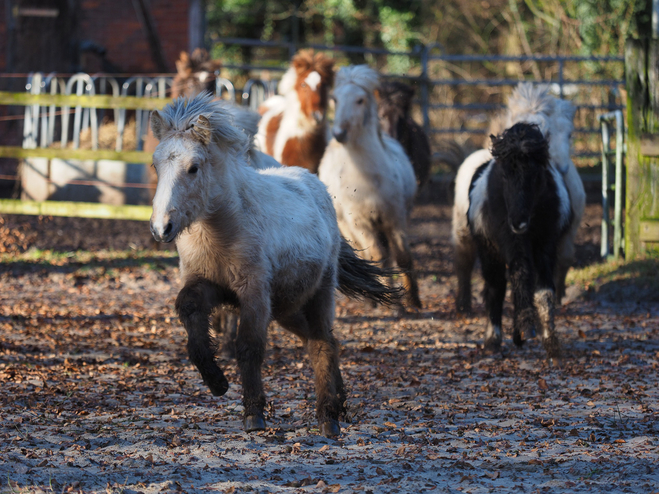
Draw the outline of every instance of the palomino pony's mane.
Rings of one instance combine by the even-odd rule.
[[[353,65],[355,66],[342,67],[339,71],[336,78],[335,89],[347,84],[354,84],[360,87],[370,94],[373,94],[375,90],[379,87],[379,77],[378,73],[367,65]]]
[[[321,76],[321,80],[325,83],[327,87],[331,87],[334,80],[334,60],[326,56],[322,53],[314,53],[313,49],[301,50],[292,58],[291,65],[282,78],[278,87],[278,92],[283,95],[293,90],[296,84],[298,77],[306,73],[315,71]]]
[[[185,132],[195,127],[203,131],[210,132],[214,141],[224,147],[228,147],[241,154],[246,153],[250,145],[249,136],[239,128],[243,121],[241,117],[235,118],[241,110],[229,107],[224,103],[214,100],[212,94],[201,94],[191,99],[181,97],[176,99],[159,113],[165,124],[163,139],[175,134]],[[209,124],[207,128],[199,117],[204,117]]]

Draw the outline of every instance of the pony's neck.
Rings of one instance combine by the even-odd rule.
[[[212,183],[207,200],[209,205],[208,210],[209,216],[215,219],[219,216],[236,217],[240,212],[241,208],[239,191],[243,189],[245,183],[249,182],[248,174],[255,171],[248,164],[248,159],[247,155],[242,155],[234,156],[229,153],[222,153],[216,146],[212,154],[211,158],[214,164]]]

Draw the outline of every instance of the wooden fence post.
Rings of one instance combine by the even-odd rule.
[[[659,40],[647,38],[637,40],[627,40],[625,54],[625,63],[627,96],[627,159],[625,249],[626,259],[640,258],[650,250],[659,250]]]

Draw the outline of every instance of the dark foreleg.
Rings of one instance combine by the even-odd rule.
[[[476,249],[471,238],[467,239],[460,239],[456,240],[455,251],[455,269],[458,281],[458,292],[456,300],[456,311],[460,313],[467,313],[471,312],[471,277],[476,257]]]
[[[527,248],[522,248],[518,249],[510,256],[509,267],[510,278],[512,287],[514,308],[513,325],[513,341],[518,346],[522,346],[525,340],[536,336],[536,331],[535,325],[536,317],[533,295],[535,282],[535,275],[530,246]]]
[[[266,401],[262,383],[261,368],[264,359],[267,335],[266,333],[270,315],[266,299],[259,309],[252,307],[241,307],[240,320],[236,337],[236,356],[241,376],[243,391],[244,417],[244,426],[246,432],[265,429],[264,409]]]
[[[502,342],[502,315],[506,289],[506,265],[488,249],[482,248],[480,253],[482,272],[485,283],[483,295],[488,315],[488,321],[484,343],[484,347],[491,350],[498,350]]]
[[[199,371],[204,381],[214,395],[219,396],[225,394],[228,389],[228,382],[222,371],[214,361],[215,347],[210,336],[210,316],[214,307],[220,303],[220,292],[217,286],[204,279],[196,279],[188,282],[178,295],[175,305],[178,315],[188,334],[187,350],[190,359]]]
[[[229,358],[235,358],[235,343],[239,321],[239,316],[236,312],[223,308],[215,310],[212,317],[212,325],[221,343],[219,349],[223,355]]]

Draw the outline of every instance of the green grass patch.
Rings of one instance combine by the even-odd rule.
[[[628,261],[624,260],[611,261],[592,265],[579,269],[573,269],[568,273],[567,284],[580,286],[590,293],[597,293],[612,299],[619,297],[632,297],[641,300],[656,298],[659,293],[659,255],[649,254],[646,258]]]
[[[115,269],[138,267],[159,272],[178,263],[178,255],[177,251],[125,250],[78,251],[67,252],[43,250],[33,248],[21,254],[0,254],[0,267],[7,269],[26,269],[24,270],[63,268],[67,271],[73,270],[83,276],[92,276]]]

